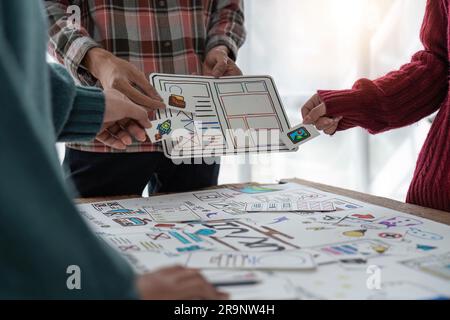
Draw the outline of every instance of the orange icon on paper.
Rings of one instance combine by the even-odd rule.
[[[186,107],[186,102],[183,96],[179,95],[172,94],[169,98],[169,105],[176,108],[185,109]]]

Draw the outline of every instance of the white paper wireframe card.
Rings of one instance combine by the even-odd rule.
[[[335,207],[332,202],[314,201],[296,201],[298,202],[290,201],[281,202],[275,201],[268,202],[261,202],[247,203],[245,210],[247,212],[297,212],[295,211],[304,212],[329,212],[336,211]]]
[[[195,110],[188,111],[171,107],[165,110],[159,110],[157,116],[161,119],[177,116],[183,116],[185,127],[190,132],[190,139],[169,140],[163,141],[164,154],[170,158],[187,158],[220,156],[227,154],[237,154],[261,152],[284,152],[295,151],[289,149],[281,139],[280,135],[291,127],[274,82],[269,76],[229,77],[217,79],[209,77],[168,75],[169,74],[151,74],[150,81],[158,92],[168,92],[177,96],[172,99],[183,107],[183,98],[186,102],[192,99],[195,104]]]
[[[290,129],[283,132],[281,136],[282,140],[289,149],[293,150],[297,148],[301,145],[321,135],[314,127],[315,126],[302,124]]]
[[[188,266],[186,267],[208,269],[250,269],[254,270],[258,269],[265,270],[287,270],[314,269],[316,266],[311,254],[299,251],[291,252],[286,251],[282,252],[247,253],[241,252],[226,252],[200,251],[191,254],[186,264]]]

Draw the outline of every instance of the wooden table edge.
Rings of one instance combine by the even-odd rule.
[[[331,186],[315,182],[299,179],[285,179],[284,182],[294,182],[323,191],[328,192],[347,197],[364,202],[394,210],[411,214],[423,218],[448,225],[450,225],[450,212],[447,212],[406,203],[387,198],[367,194],[338,187]]]

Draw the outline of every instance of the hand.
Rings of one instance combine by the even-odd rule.
[[[88,51],[83,61],[84,66],[88,69],[91,74],[99,80],[104,90],[115,89],[119,91],[135,103],[151,110],[160,109],[165,109],[165,104],[154,88],[150,84],[143,72],[139,71],[135,66],[124,60],[118,58],[106,50],[95,48]]]
[[[150,128],[151,126],[149,119],[148,111],[132,102],[121,93],[119,91],[112,89],[104,90],[105,98],[105,107],[104,124],[96,139],[106,145],[115,149],[124,150],[128,146],[132,144],[134,138],[139,141],[144,142],[147,138],[144,128]]]
[[[327,112],[325,103],[322,102],[318,94],[316,94],[307,101],[301,110],[303,118],[304,124],[310,124],[315,125],[317,129],[329,135],[333,135],[336,131],[338,127],[339,123],[342,119],[342,117],[334,118],[327,117],[326,114]]]
[[[228,295],[218,291],[202,277],[198,271],[177,266],[177,267],[166,268],[156,272],[140,276],[137,281],[137,288],[141,298],[145,300],[191,300],[195,299],[216,300],[221,300],[228,299]]]
[[[239,76],[243,73],[231,58],[229,58],[229,49],[225,46],[219,46],[212,49],[206,56],[205,60],[203,64],[203,76],[213,76],[217,78],[225,76]]]

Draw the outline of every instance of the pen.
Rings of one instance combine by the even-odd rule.
[[[246,286],[255,285],[260,283],[260,281],[256,280],[245,280],[241,281],[233,281],[216,282],[211,284],[215,287],[220,287],[239,286]]]

